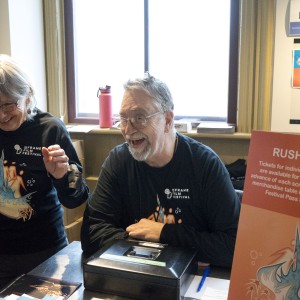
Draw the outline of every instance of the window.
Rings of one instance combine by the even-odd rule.
[[[203,120],[226,120],[230,123],[236,123],[238,43],[238,0],[217,0],[213,1],[197,0],[89,0],[88,2],[80,0],[65,0],[65,23],[69,122],[94,124],[98,123],[99,102],[96,94],[100,86],[110,85],[112,87],[113,113],[118,114],[123,93],[123,83],[129,78],[143,75],[145,71],[165,81],[171,90],[174,100],[176,118],[191,117]]]

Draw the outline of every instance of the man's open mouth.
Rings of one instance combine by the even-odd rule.
[[[133,147],[134,146],[138,146],[142,144],[145,140],[145,138],[141,138],[141,139],[132,140],[130,141]]]

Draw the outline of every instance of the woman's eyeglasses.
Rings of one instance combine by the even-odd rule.
[[[1,105],[0,106],[0,110],[1,110],[6,113],[10,112],[15,111],[18,105],[18,101],[20,100],[15,101],[17,102],[13,102],[5,103]]]
[[[121,117],[120,118],[120,128],[123,129],[128,125],[128,122],[130,122],[132,126],[133,126],[138,129],[145,128],[147,125],[149,119],[154,116],[163,112],[160,111],[153,114],[146,116],[142,114],[138,114],[132,117],[127,118]]]

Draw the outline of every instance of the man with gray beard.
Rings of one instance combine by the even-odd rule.
[[[147,73],[144,78],[128,81],[124,86],[125,90],[120,111],[120,128],[126,142],[115,147],[102,165],[97,185],[86,207],[81,234],[82,249],[86,256],[91,255],[105,245],[116,239],[131,238],[193,248],[197,249],[198,262],[225,267],[230,267],[232,263],[240,208],[240,204],[229,175],[223,163],[214,151],[205,145],[176,131],[174,127],[174,106],[171,94],[166,84]]]

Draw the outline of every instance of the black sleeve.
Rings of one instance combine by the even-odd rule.
[[[84,178],[83,179],[82,174],[78,169],[77,164],[70,164],[68,171],[64,177],[60,179],[56,179],[51,176],[53,184],[57,191],[59,200],[64,206],[70,209],[77,207],[83,203],[88,199],[89,191]]]
[[[49,128],[45,135],[52,136],[56,136],[56,140],[51,142],[51,144],[58,144],[65,152],[69,159],[69,170],[62,179],[56,179],[51,176],[53,184],[57,191],[58,197],[60,201],[65,207],[70,208],[74,208],[79,206],[87,200],[89,195],[89,189],[82,175],[82,166],[79,159],[69,134],[64,124],[58,119],[54,118],[51,119],[52,124]],[[44,145],[46,147],[50,146],[50,140],[45,137],[47,139]]]
[[[81,241],[82,249],[85,255],[91,255],[102,247],[107,243],[119,238],[124,238],[128,236],[127,232],[125,230],[122,199],[120,193],[119,182],[117,178],[118,170],[117,162],[112,161],[111,157],[108,157],[102,166],[96,187],[92,195],[87,204],[84,214],[83,222],[81,230]]]

